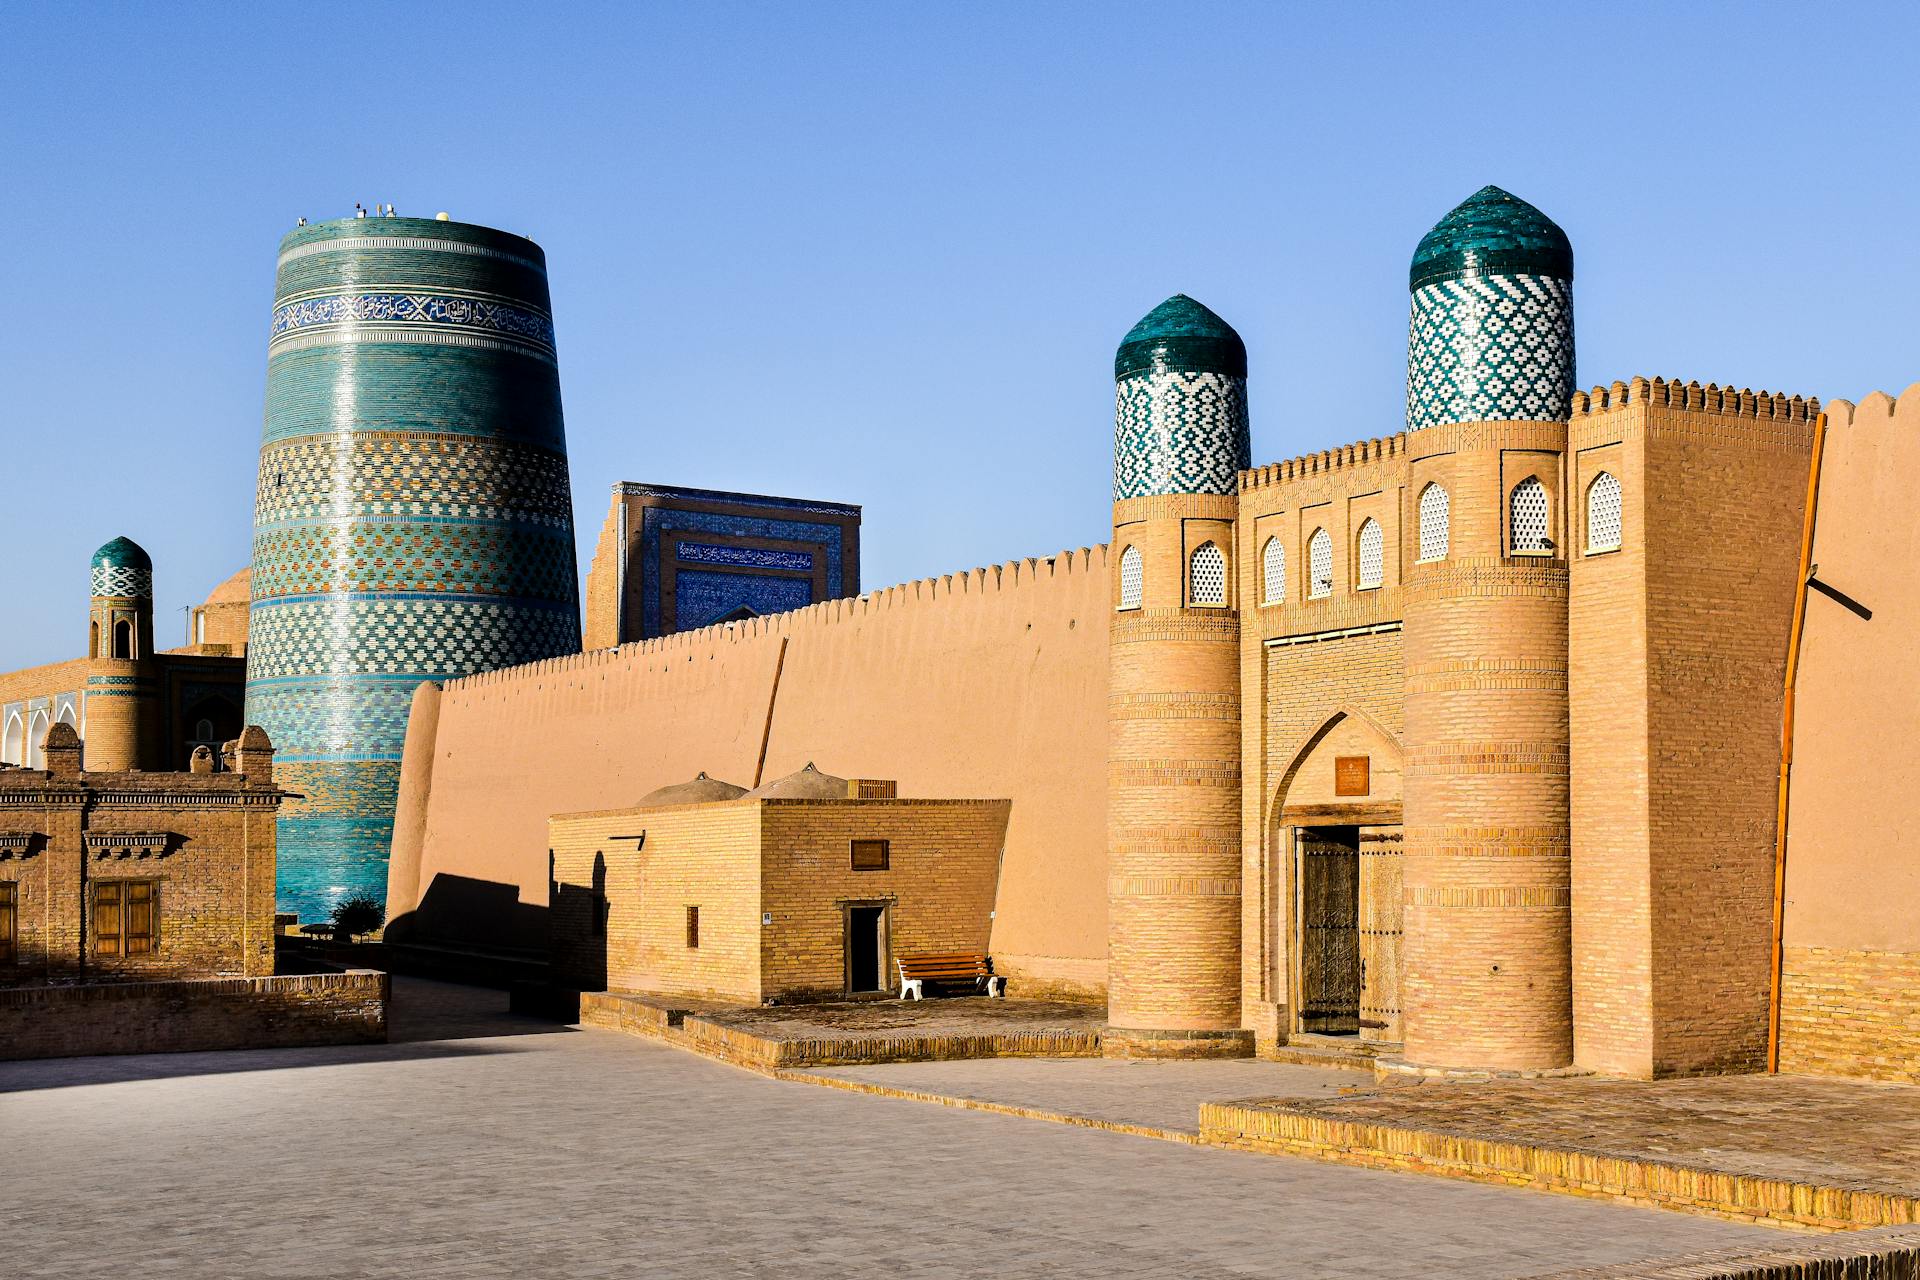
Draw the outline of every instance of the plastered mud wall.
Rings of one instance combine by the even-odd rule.
[[[1920,794],[1920,650],[1920,520],[1914,516],[1913,484],[1920,471],[1920,383],[1894,399],[1877,392],[1858,403],[1829,402],[1812,563],[1817,567],[1808,596],[1797,684],[1789,822],[1781,1055],[1784,1070],[1825,1071],[1920,1083],[1920,820],[1912,797]]]
[[[996,965],[1027,990],[1104,987],[1106,946],[1105,871],[1109,556],[1104,546],[916,582],[787,614],[556,659],[427,687],[416,697],[403,769],[389,886],[390,934],[416,941],[498,948],[544,946],[550,814],[625,807],[655,788],[702,772],[748,787],[812,763],[841,776],[897,779],[901,797],[1006,798],[1013,802],[991,941]]]

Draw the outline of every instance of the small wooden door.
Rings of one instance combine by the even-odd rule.
[[[1359,1029],[1361,985],[1358,915],[1360,876],[1357,827],[1300,828],[1298,836],[1299,928],[1301,955],[1301,1031],[1333,1034],[1352,1033]]]
[[[1361,976],[1359,1024],[1362,1039],[1396,1043],[1402,1040],[1400,991],[1404,882],[1400,826],[1360,827],[1359,832],[1359,937]]]

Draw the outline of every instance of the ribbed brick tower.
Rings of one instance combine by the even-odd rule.
[[[1178,294],[1157,307],[1129,332],[1117,351],[1113,588],[1116,611],[1111,632],[1109,799],[1109,1025],[1104,1041],[1109,1056],[1244,1056],[1252,1051],[1252,1034],[1240,1028],[1240,728],[1237,614],[1232,563],[1238,472],[1250,464],[1245,345],[1229,325],[1194,300]]]
[[[1571,246],[1561,230],[1533,206],[1489,186],[1453,210],[1423,239],[1412,261],[1408,391],[1411,551],[1405,622],[1406,681],[1404,1054],[1413,1064],[1466,1069],[1551,1069],[1571,1062],[1566,562],[1563,472],[1574,367]]]
[[[517,235],[448,220],[351,218],[297,228],[281,242],[271,336],[251,583],[247,721],[264,727],[277,748],[281,785],[305,797],[281,810],[278,847],[280,904],[313,918],[350,894],[383,897],[407,711],[417,684],[579,651],[579,629],[570,493],[546,266],[541,248]]]
[[[153,575],[151,558],[138,544],[119,536],[96,550],[90,564],[90,621],[85,706],[84,767],[92,772],[156,768],[160,722],[160,688],[153,658]]]

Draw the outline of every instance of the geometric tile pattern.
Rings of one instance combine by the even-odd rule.
[[[661,593],[668,547],[677,545],[673,630],[684,631],[710,624],[744,608],[764,617],[858,592],[857,574],[846,575],[846,526],[837,519],[815,520],[808,516],[857,517],[859,507],[786,498],[625,483],[622,493],[711,502],[738,508],[729,512],[690,510],[678,505],[641,505],[637,564],[628,565],[627,574],[639,576],[640,638],[667,633]],[[669,535],[690,533],[759,541],[809,544],[818,547],[826,584],[817,598],[812,586],[816,552],[671,539]],[[757,573],[726,573],[731,568],[805,574],[805,578],[783,578]],[[690,563],[714,566],[713,573],[701,573],[677,567]]]
[[[1263,565],[1263,603],[1278,603],[1285,599],[1285,571],[1286,559],[1285,548],[1278,537],[1269,537],[1264,545],[1262,557]]]
[[[1550,551],[1552,546],[1549,536],[1549,501],[1545,488],[1536,477],[1529,476],[1516,485],[1510,496],[1510,534],[1514,553],[1538,553]]]
[[[678,545],[678,557],[681,561],[720,565],[780,569],[794,571],[811,571],[814,559],[811,554],[771,548],[711,545],[683,542]]]
[[[1143,556],[1138,547],[1130,546],[1123,552],[1120,563],[1120,609],[1134,609],[1141,607],[1144,583]]]
[[[95,562],[91,568],[91,596],[96,597],[112,597],[150,599],[153,593],[152,568],[127,565],[120,565]]]
[[[676,620],[680,630],[691,630],[725,619],[743,609],[760,616],[802,608],[814,602],[811,580],[806,578],[753,577],[738,574],[680,569],[675,578]]]
[[[267,407],[256,495],[246,719],[265,727],[303,799],[284,806],[279,817],[282,901],[309,915],[346,892],[382,893],[398,767],[413,690],[423,680],[463,676],[579,650],[578,606],[571,504],[547,284],[539,249],[520,238],[456,222],[382,218],[375,237],[362,219],[300,227],[283,242],[269,343]]]
[[[1332,552],[1330,535],[1325,528],[1318,528],[1310,537],[1308,546],[1309,576],[1309,598],[1324,598],[1332,592]]]
[[[1211,541],[1201,544],[1191,557],[1189,590],[1191,603],[1195,605],[1224,605],[1226,601],[1226,580],[1224,556],[1219,546]]]
[[[1370,589],[1382,586],[1384,573],[1384,540],[1382,528],[1374,518],[1369,517],[1363,521],[1357,540],[1358,552],[1358,579],[1357,586],[1361,589]]]
[[[1423,562],[1445,559],[1449,553],[1450,533],[1450,501],[1448,491],[1438,483],[1430,483],[1422,490],[1419,500],[1418,533],[1418,559]]]
[[[1236,490],[1238,472],[1250,466],[1250,437],[1245,378],[1219,373],[1163,369],[1127,377],[1117,382],[1114,457],[1114,499],[1170,494],[1230,494]]]
[[[1568,417],[1575,375],[1571,282],[1538,275],[1477,275],[1425,285],[1412,292],[1408,347],[1407,423],[1410,429],[1481,420],[1563,420]]]

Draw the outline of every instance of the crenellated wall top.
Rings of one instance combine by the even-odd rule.
[[[987,599],[1032,585],[1097,572],[1104,584],[1108,570],[1108,545],[1103,543],[1042,557],[1032,557],[916,580],[853,597],[828,600],[787,612],[708,626],[616,646],[508,667],[442,682],[447,691],[480,689],[532,676],[578,674],[605,664],[708,647],[717,642],[741,642],[772,635],[790,635],[813,628],[851,622],[890,611],[960,599]]]
[[[1328,473],[1342,469],[1404,456],[1406,449],[1406,435],[1402,432],[1386,438],[1376,438],[1244,470],[1239,474],[1239,491],[1244,493],[1263,487]]]
[[[1616,381],[1607,387],[1597,386],[1588,392],[1574,391],[1570,412],[1575,419],[1626,406],[1642,404],[1749,418],[1805,422],[1817,416],[1822,408],[1818,399],[1765,391],[1756,391],[1673,379],[1637,377],[1628,382]]]

